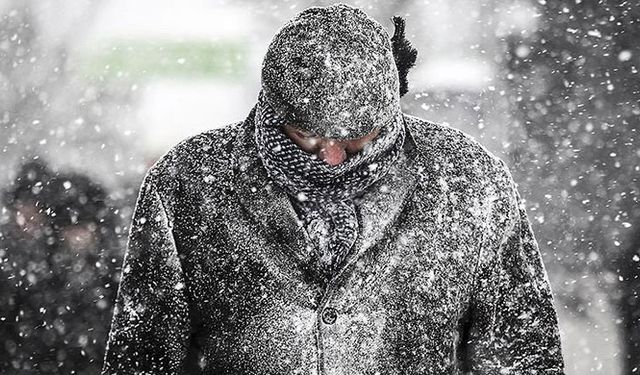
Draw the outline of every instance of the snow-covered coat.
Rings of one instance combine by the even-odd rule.
[[[564,374],[557,318],[548,278],[519,193],[505,164],[461,131],[404,114],[408,135],[405,145],[407,160],[371,187],[358,207],[362,232],[342,267],[328,285],[316,285],[308,267],[300,261],[310,242],[292,206],[289,196],[269,179],[257,155],[253,136],[255,108],[245,120],[191,137],[170,150],[150,170],[144,179],[134,214],[104,367],[103,374],[171,374],[186,373],[225,374],[321,374],[344,375],[373,374]]]

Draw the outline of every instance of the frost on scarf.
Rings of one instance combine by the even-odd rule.
[[[302,150],[283,133],[282,128],[287,121],[277,115],[261,91],[256,116],[256,128],[255,137],[259,155],[271,178],[292,196],[293,203],[301,212],[308,234],[314,241],[316,250],[310,257],[311,261],[321,268],[326,280],[329,280],[355,243],[359,230],[356,209],[353,199],[385,175],[397,160],[401,152],[405,137],[404,123],[401,116],[396,117],[390,124],[380,124],[381,132],[365,149],[350,157],[338,166],[330,166],[313,155]]]

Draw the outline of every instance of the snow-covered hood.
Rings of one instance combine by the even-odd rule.
[[[312,7],[301,12],[281,28],[274,37],[265,56],[262,68],[262,88],[273,107],[296,126],[322,136],[336,138],[355,138],[365,135],[377,127],[384,126],[397,118],[400,111],[399,79],[390,37],[383,26],[360,10],[343,4],[326,7]]]

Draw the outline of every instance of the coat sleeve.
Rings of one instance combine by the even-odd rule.
[[[102,374],[181,374],[189,340],[190,324],[185,287],[181,265],[172,233],[170,217],[165,209],[153,181],[152,175],[148,173],[143,183],[137,200],[123,264],[122,274],[115,305],[111,328],[108,339]]]
[[[560,342],[558,322],[547,273],[522,200],[508,171],[504,186],[509,186],[510,192],[509,203],[504,203],[493,216],[496,223],[503,222],[505,230],[492,241],[484,241],[475,277],[474,288],[469,309],[470,315],[466,335],[466,361],[463,368],[473,374],[565,374]],[[501,227],[495,223],[492,228]]]

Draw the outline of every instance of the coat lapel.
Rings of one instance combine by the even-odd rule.
[[[407,128],[407,142],[405,142],[405,153],[402,160],[371,188],[363,195],[358,206],[360,229],[359,236],[349,254],[332,279],[337,281],[345,271],[373,246],[382,240],[398,219],[401,214],[406,208],[407,203],[418,183],[418,173],[415,167],[416,152],[415,144]]]
[[[273,255],[279,257],[286,265],[293,259],[302,268],[306,268],[305,258],[310,242],[286,192],[271,180],[263,166],[257,153],[253,137],[254,131],[253,118],[255,111],[255,107],[244,122],[236,140],[234,153],[234,184],[239,202],[244,210],[258,227],[266,233],[269,238],[277,240],[279,252]]]

